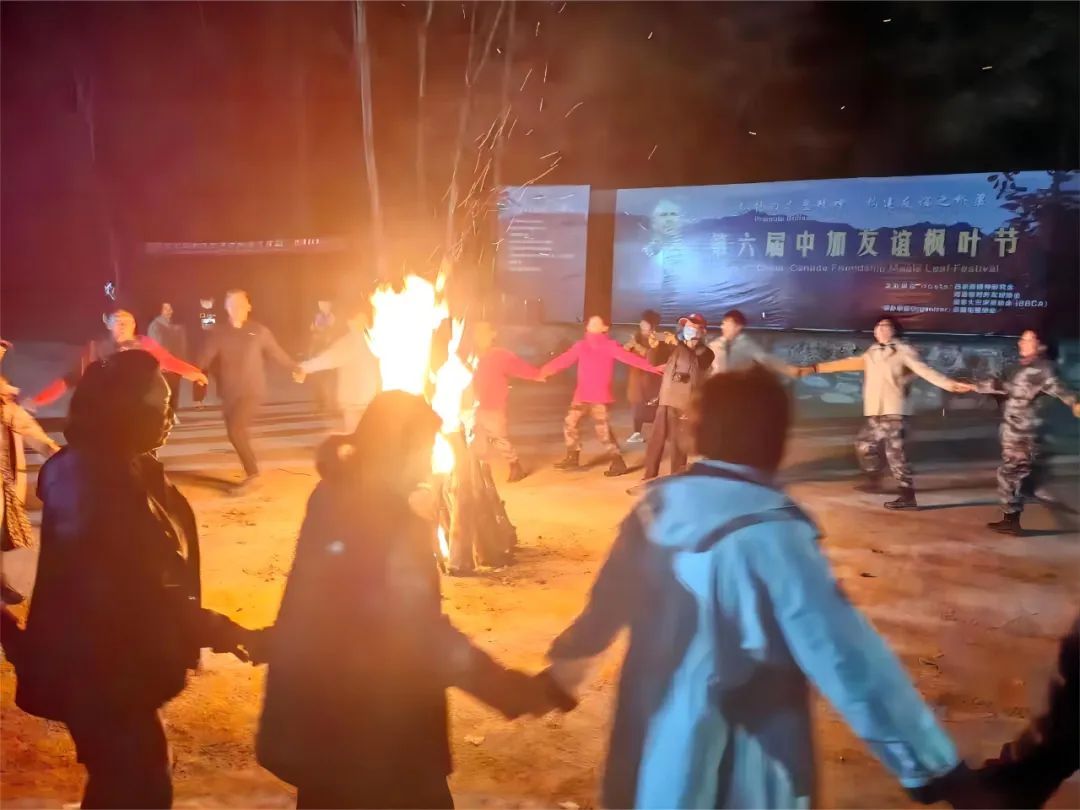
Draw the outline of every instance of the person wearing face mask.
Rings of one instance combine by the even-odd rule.
[[[154,339],[136,333],[136,320],[132,312],[119,308],[112,311],[105,320],[109,336],[91,342],[83,352],[77,365],[62,377],[55,380],[27,402],[27,409],[32,412],[57,400],[68,390],[75,387],[89,364],[108,358],[119,352],[131,350],[142,350],[152,355],[166,373],[177,375],[198,385],[206,385],[207,378],[200,369],[176,357]]]
[[[798,375],[860,371],[864,374],[863,394],[866,423],[856,439],[856,454],[866,479],[860,490],[878,493],[882,474],[881,448],[884,444],[884,456],[890,470],[899,485],[899,496],[884,504],[890,509],[917,508],[912,470],[906,458],[905,445],[907,421],[911,411],[907,393],[914,374],[938,387],[953,393],[967,393],[973,390],[973,386],[952,379],[928,366],[913,347],[902,340],[903,328],[894,318],[887,316],[879,319],[874,328],[875,343],[861,355],[801,368]]]
[[[756,363],[777,373],[792,377],[799,377],[799,370],[765,351],[745,331],[747,320],[745,315],[739,310],[731,310],[724,315],[721,324],[721,337],[709,343],[709,348],[714,352],[714,359],[710,371],[710,375],[727,372],[744,370]]]
[[[572,402],[564,422],[564,436],[566,447],[566,457],[554,466],[561,470],[577,470],[580,465],[580,441],[579,424],[585,414],[589,413],[593,420],[597,437],[604,446],[610,459],[610,465],[604,476],[613,477],[629,472],[609,424],[609,406],[614,400],[611,389],[615,361],[654,374],[659,374],[660,370],[643,358],[624,349],[608,335],[609,323],[602,316],[594,315],[587,321],[585,337],[575,343],[566,352],[551,360],[540,369],[540,377],[544,379],[576,363],[578,367],[577,382]]]
[[[687,462],[687,448],[686,424],[692,399],[707,377],[715,355],[704,343],[708,323],[702,315],[694,313],[680,319],[678,336],[669,336],[669,342],[675,344],[663,370],[658,401],[658,409],[653,429],[648,442],[645,461],[644,480],[648,481],[657,478],[665,449],[670,446],[671,473],[675,474],[685,469]],[[638,486],[630,489],[631,494],[636,493]]]
[[[256,739],[258,763],[298,789],[298,808],[452,808],[454,802],[446,781],[452,770],[447,721],[447,688],[461,688],[510,717],[572,708],[574,704],[547,675],[532,677],[503,667],[452,625],[442,610],[436,555],[436,504],[428,486],[432,449],[441,420],[421,397],[393,390],[374,397],[353,435],[330,438],[319,451],[317,465],[321,480],[310,497],[277,619],[251,650],[256,659],[268,663],[265,698]]]
[[[1026,329],[1018,339],[1019,363],[1007,371],[1003,378],[981,381],[975,385],[976,392],[1005,397],[1001,430],[1002,463],[996,476],[1003,514],[1002,520],[987,524],[989,528],[1001,534],[1022,535],[1020,520],[1024,501],[1022,486],[1039,454],[1039,429],[1042,421],[1037,411],[1037,401],[1043,395],[1055,397],[1067,405],[1076,417],[1080,418],[1080,404],[1076,395],[1063,385],[1052,362],[1046,355],[1046,347],[1036,329]]]
[[[172,424],[168,386],[155,359],[144,351],[125,351],[88,366],[73,396],[65,435],[69,444],[45,463],[38,478],[38,493],[43,503],[40,559],[26,627],[18,641],[16,704],[26,712],[66,725],[88,775],[82,807],[171,807],[172,791],[168,747],[158,709],[184,689],[188,671],[197,666],[202,646],[247,658],[242,648],[248,632],[224,616],[202,608],[197,523],[189,503],[169,481],[153,452],[164,444]]]

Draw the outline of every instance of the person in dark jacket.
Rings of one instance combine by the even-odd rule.
[[[664,369],[659,394],[659,407],[654,427],[647,446],[644,476],[646,481],[657,477],[666,446],[670,445],[671,474],[681,472],[687,465],[687,435],[686,424],[693,395],[706,380],[715,355],[705,344],[707,324],[702,315],[692,314],[680,319],[677,340]]]
[[[997,758],[987,761],[978,773],[981,781],[999,800],[999,806],[1010,808],[1032,808],[1044,806],[1062,784],[1080,768],[1080,654],[1080,616],[1077,616],[1059,648],[1057,673],[1050,683],[1047,710],[1030,723],[1019,737],[1003,746]]]
[[[248,294],[243,290],[230,290],[226,295],[225,306],[228,317],[225,323],[219,324],[210,332],[198,365],[206,370],[216,361],[218,365],[218,388],[222,401],[227,435],[241,461],[245,477],[234,489],[235,494],[242,494],[258,480],[259,468],[250,437],[250,425],[266,394],[266,357],[294,375],[302,373],[300,367],[280,346],[268,328],[249,318],[252,308]]]
[[[322,479],[310,497],[278,618],[254,654],[269,664],[265,700],[255,747],[259,763],[298,789],[298,808],[452,808],[447,778],[452,769],[448,740],[446,687],[457,685],[511,717],[574,705],[549,679],[507,671],[469,641],[442,613],[436,550],[434,498],[421,485],[427,478],[439,419],[422,399],[396,390],[375,396],[353,436],[331,438],[320,450],[318,466]]]
[[[652,424],[657,413],[661,379],[655,375],[632,367],[628,373],[628,399],[633,413],[633,432],[626,443],[644,443],[643,431],[645,423]],[[638,329],[629,341],[623,345],[625,349],[645,358],[654,366],[663,366],[671,352],[671,345],[668,341],[669,335],[659,332],[660,314],[653,310],[647,310],[642,313]]]
[[[184,689],[188,670],[196,667],[202,646],[245,656],[241,648],[246,631],[223,616],[201,608],[197,525],[189,503],[169,482],[152,452],[163,444],[170,430],[169,390],[156,361],[150,354],[134,349],[89,365],[74,393],[66,430],[67,446],[43,465],[37,490],[44,505],[38,571],[25,630],[16,642],[17,705],[29,713],[66,724],[88,776],[82,803],[83,808],[162,808],[171,806],[172,790],[167,744],[158,709]]]

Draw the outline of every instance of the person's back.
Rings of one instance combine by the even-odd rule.
[[[809,684],[816,686],[907,788],[918,791],[957,767],[956,751],[883,641],[839,589],[820,548],[815,524],[772,480],[782,455],[789,418],[787,396],[772,373],[759,368],[716,376],[706,382],[692,414],[698,448],[707,458],[683,474],[653,483],[625,521],[584,612],[551,646],[552,672],[570,689],[581,676],[583,661],[605,649],[624,625],[630,628],[630,643],[623,668],[603,793],[605,807],[810,807],[815,793]]]

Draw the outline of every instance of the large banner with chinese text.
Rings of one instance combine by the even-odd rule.
[[[534,322],[581,322],[584,303],[588,219],[590,186],[538,186],[504,187],[498,203],[499,240],[497,248],[499,310],[504,320]]]
[[[806,329],[867,329],[880,312],[895,314],[914,331],[963,333],[1011,333],[1036,320],[1046,306],[1048,265],[1076,256],[1080,179],[1078,172],[1019,172],[883,178],[868,178],[651,189],[625,189],[617,191],[613,279],[613,318],[619,322],[635,322],[643,308],[658,308],[668,323],[689,312],[700,312],[713,323],[728,309],[741,309],[754,327]],[[1075,273],[1075,266],[1054,269]]]

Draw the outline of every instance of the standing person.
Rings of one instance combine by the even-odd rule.
[[[344,433],[349,434],[354,432],[367,406],[379,391],[380,385],[379,365],[367,342],[366,331],[369,325],[366,303],[358,303],[353,313],[346,323],[347,332],[315,356],[301,363],[296,378],[301,383],[307,375],[333,371],[337,371],[337,391],[336,404],[342,415]]]
[[[713,351],[704,344],[707,323],[703,316],[695,313],[680,319],[678,336],[673,350],[665,365],[660,388],[657,419],[647,447],[644,475],[646,481],[657,478],[665,448],[670,444],[670,464],[672,475],[681,472],[686,468],[689,438],[686,434],[686,425],[693,396],[705,381],[714,359]]]
[[[199,321],[200,333],[198,351],[200,355],[209,343],[209,333],[217,326],[217,313],[215,307],[215,299],[211,297],[205,297],[200,299]],[[193,401],[198,409],[202,409],[209,390],[209,384],[193,384]],[[211,369],[206,369],[208,374],[213,373]]]
[[[816,788],[810,685],[816,687],[908,791],[921,801],[934,802],[964,771],[953,745],[887,645],[840,589],[819,546],[819,529],[775,480],[790,423],[790,403],[776,376],[758,368],[711,377],[703,386],[691,416],[697,449],[706,457],[686,473],[656,482],[624,521],[583,612],[550,646],[551,675],[570,693],[580,686],[591,659],[606,649],[626,626],[630,642],[623,665],[602,791],[602,806],[614,808],[799,808],[812,806]]]
[[[778,373],[793,377],[799,376],[799,369],[786,363],[763,349],[744,331],[748,320],[740,310],[731,310],[724,315],[721,324],[721,337],[709,343],[709,348],[714,352],[714,359],[710,370],[710,374],[744,370],[757,363]]]
[[[903,332],[901,325],[893,317],[882,317],[876,324],[874,330],[875,343],[861,355],[802,368],[799,375],[860,371],[864,373],[863,395],[866,426],[859,432],[856,442],[856,453],[866,479],[861,489],[870,492],[879,492],[882,473],[881,448],[883,444],[885,459],[900,488],[898,498],[884,504],[887,509],[906,509],[917,508],[912,470],[906,458],[905,445],[907,422],[911,411],[907,393],[914,374],[940,388],[955,393],[966,393],[974,390],[972,386],[953,380],[927,365],[912,346],[902,340]]]
[[[1017,366],[1008,370],[1003,379],[994,379],[978,383],[975,391],[1006,397],[1000,431],[1002,463],[997,472],[998,491],[1003,513],[1002,520],[988,523],[988,527],[1002,534],[1021,535],[1020,517],[1024,501],[1022,487],[1040,453],[1039,433],[1042,421],[1037,410],[1037,401],[1043,394],[1055,397],[1070,407],[1074,415],[1080,418],[1080,406],[1076,396],[1061,383],[1053,363],[1046,355],[1046,346],[1035,329],[1023,331],[1018,341],[1020,359]]]
[[[565,458],[554,466],[559,470],[577,470],[580,465],[580,421],[587,412],[591,415],[598,438],[606,450],[610,463],[605,475],[609,477],[623,475],[629,471],[609,424],[609,406],[614,400],[611,387],[615,361],[655,374],[661,373],[645,359],[627,351],[608,336],[609,324],[602,316],[594,315],[587,321],[585,338],[575,342],[572,347],[542,367],[540,376],[544,379],[574,364],[578,364],[577,382],[572,402],[564,421]]]
[[[117,353],[132,350],[142,350],[152,355],[159,363],[164,371],[176,374],[195,383],[205,384],[207,379],[200,369],[176,357],[154,339],[136,334],[136,320],[128,310],[116,309],[107,316],[106,323],[109,333],[107,337],[91,342],[83,352],[77,365],[66,374],[51,383],[29,400],[28,409],[32,411],[52,403],[79,382],[85,368],[92,363],[111,357]]]
[[[657,412],[660,382],[656,375],[636,368],[630,368],[628,376],[628,400],[632,408],[633,420],[633,434],[627,439],[627,443],[641,443],[645,440],[642,432],[644,425],[653,423]],[[670,345],[666,340],[666,336],[658,332],[660,321],[660,314],[653,310],[647,310],[642,313],[637,331],[622,348],[647,359],[653,367],[665,365],[670,352]]]
[[[252,308],[247,291],[237,289],[226,292],[225,305],[227,320],[211,330],[199,364],[204,370],[216,361],[218,365],[217,385],[223,404],[224,417],[228,438],[240,459],[246,477],[234,487],[234,494],[242,494],[258,481],[259,469],[250,438],[250,425],[266,394],[266,356],[295,375],[301,374],[300,368],[280,346],[267,327],[249,318]]]
[[[59,450],[59,446],[50,438],[36,421],[16,400],[18,389],[13,386],[0,373],[0,485],[2,492],[0,503],[0,553],[33,545],[33,533],[26,507],[27,482],[24,443],[28,443],[40,454],[47,459]],[[0,603],[13,605],[21,603],[25,597],[9,584],[0,565]],[[10,341],[0,340],[0,363],[11,346]]]
[[[336,336],[336,318],[329,300],[322,299],[317,302],[317,309],[309,329],[310,333],[309,356],[314,357],[320,355],[330,347]],[[331,413],[335,408],[334,389],[336,370],[330,366],[316,372],[314,380],[316,406],[322,413]]]
[[[83,808],[170,808],[172,791],[168,746],[158,709],[185,688],[187,672],[197,665],[202,646],[244,657],[241,647],[247,632],[222,615],[202,609],[197,524],[189,503],[169,481],[153,452],[165,442],[171,425],[168,388],[155,359],[144,351],[128,351],[89,366],[75,391],[65,432],[69,444],[43,466],[37,488],[44,505],[38,571],[25,631],[18,643],[16,704],[26,712],[66,725],[88,776],[82,803]]]
[[[508,432],[508,417],[509,379],[541,380],[540,370],[531,365],[506,348],[494,346],[496,331],[490,323],[482,322],[476,325],[474,332],[475,349],[478,356],[472,383],[477,406],[475,415],[474,442],[483,458],[488,458],[491,445],[500,452],[510,466],[508,482],[513,483],[527,477],[516,450],[510,440]]]
[[[172,355],[181,359],[187,357],[187,338],[186,331],[183,326],[173,322],[174,311],[170,302],[164,302],[159,315],[151,323],[149,329],[149,337],[156,342]],[[180,384],[181,376],[175,372],[165,371],[164,376],[169,385],[171,393],[170,404],[174,414],[179,410],[180,402]]]
[[[376,395],[352,436],[330,438],[318,453],[319,482],[309,500],[278,617],[254,652],[268,663],[265,700],[255,743],[259,764],[298,788],[298,808],[452,808],[454,803],[446,780],[452,769],[448,733],[446,688],[454,686],[473,694],[510,718],[574,705],[547,677],[532,677],[503,668],[456,629],[442,612],[439,575],[435,558],[435,504],[426,485],[439,418],[421,398],[397,390]]]

